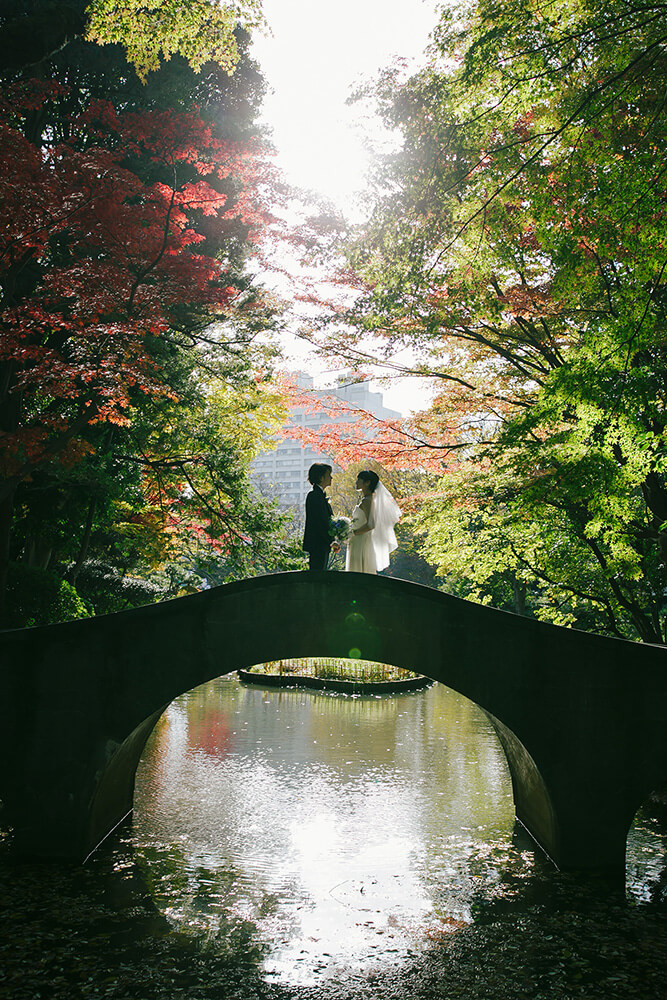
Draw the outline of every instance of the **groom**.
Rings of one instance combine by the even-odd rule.
[[[306,515],[303,548],[309,555],[309,570],[326,570],[331,548],[338,552],[340,545],[332,542],[330,530],[333,513],[324,491],[332,483],[332,466],[321,463],[315,463],[309,468],[308,479],[312,487],[306,498]]]

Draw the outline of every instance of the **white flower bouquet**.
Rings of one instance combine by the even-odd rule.
[[[330,528],[330,533],[333,540],[342,544],[347,542],[351,534],[351,522],[349,518],[341,516],[333,519]]]

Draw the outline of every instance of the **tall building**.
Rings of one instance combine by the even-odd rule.
[[[332,457],[314,450],[310,447],[286,436],[278,440],[276,449],[260,453],[251,464],[251,481],[262,495],[278,499],[281,508],[294,508],[298,515],[302,513],[306,494],[310,488],[307,478],[308,469],[315,461],[334,465]],[[299,371],[296,375],[296,383],[299,388],[312,391],[315,398],[323,399],[334,396],[351,405],[381,418],[390,419],[400,418],[401,414],[384,406],[382,393],[371,392],[366,382],[348,383],[322,390],[314,390],[313,378]],[[290,417],[284,428],[285,436],[291,427],[304,427],[315,431],[326,424],[347,423],[356,419],[356,413],[342,413],[337,415],[309,410],[296,406],[290,412]]]

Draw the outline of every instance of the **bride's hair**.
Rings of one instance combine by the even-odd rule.
[[[371,492],[374,492],[378,485],[379,481],[378,475],[373,470],[364,470],[359,472],[357,478],[369,483]]]

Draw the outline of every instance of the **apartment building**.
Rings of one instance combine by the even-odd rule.
[[[310,447],[287,437],[278,440],[276,449],[260,453],[251,465],[251,481],[262,495],[278,499],[281,508],[293,508],[300,517],[303,511],[305,497],[310,487],[307,480],[308,469],[314,462],[323,462],[334,465],[331,456],[315,451]],[[313,391],[315,398],[336,397],[375,416],[388,419],[398,419],[401,414],[384,406],[382,393],[370,391],[367,382],[349,382],[342,380],[338,386],[315,391],[313,377],[299,371],[296,375],[296,382],[300,388]],[[325,424],[349,422],[355,419],[354,415],[341,414],[336,417],[324,412],[314,412],[298,407],[291,410],[289,422],[283,428],[286,435],[292,426],[304,426],[314,431]]]

